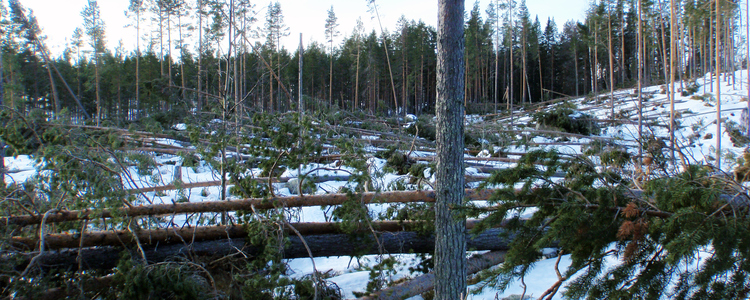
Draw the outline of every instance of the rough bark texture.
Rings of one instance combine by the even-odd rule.
[[[173,227],[144,230],[118,230],[86,232],[82,237],[80,233],[72,234],[64,233],[44,235],[45,249],[56,249],[101,246],[115,246],[135,244],[137,239],[142,245],[147,245],[185,243],[191,243],[196,241],[213,240],[228,238],[242,238],[246,236],[245,225],[239,224],[225,226],[223,225],[192,227]],[[340,223],[334,222],[323,223],[313,222],[300,222],[296,223],[285,223],[286,234],[296,234],[295,230],[303,235],[313,235],[342,233]],[[371,226],[378,232],[391,232],[408,231],[423,225],[422,221],[374,221]],[[36,237],[11,237],[11,247],[20,250],[33,250],[37,248],[40,239]],[[469,220],[462,227],[472,229],[479,220]]]
[[[258,254],[261,249],[247,245],[244,238],[224,239],[217,240],[190,242],[167,245],[163,244],[144,245],[145,255],[151,264],[184,257],[191,259],[198,257],[216,258],[241,252],[249,256]],[[351,256],[355,248],[359,254],[379,254],[381,250],[376,243],[368,243],[345,234],[304,235],[304,239],[314,257],[339,256]],[[426,235],[410,231],[384,232],[378,236],[383,253],[428,253],[434,250],[434,235]],[[124,248],[120,246],[104,246],[80,249],[80,257],[83,269],[110,269],[115,267]],[[475,250],[489,250],[498,251],[507,250],[511,237],[502,237],[503,228],[494,228],[477,235],[468,235],[467,246]],[[63,270],[78,270],[79,249],[62,250],[45,252],[38,261],[43,268]],[[284,258],[295,258],[308,257],[309,255],[300,238],[292,235],[288,246],[284,251]],[[37,253],[7,253],[0,255],[3,260],[16,262],[15,269],[23,272],[29,262]],[[140,257],[139,253],[133,252],[132,257]],[[127,251],[137,251],[135,247]]]
[[[5,187],[5,182],[4,177],[6,173],[4,161],[5,153],[5,142],[2,140],[0,140],[0,158],[4,158],[0,160],[0,183]],[[2,51],[0,48],[0,107],[3,107],[4,93],[3,68],[3,60]]]
[[[267,199],[256,198],[224,201],[198,202],[146,205],[99,211],[85,210],[60,211],[48,214],[46,223],[50,223],[99,218],[110,218],[114,216],[133,217],[138,216],[209,212],[223,212],[256,209],[269,209],[277,207],[299,207],[329,205],[339,205],[348,200],[348,196],[344,194],[328,194],[297,197],[279,197]],[[375,201],[387,203],[433,202],[437,199],[434,191],[395,191],[380,193],[365,193],[358,195],[360,201],[365,204]],[[0,228],[9,225],[21,225],[40,224],[43,215],[20,215],[18,216],[8,216],[0,217]],[[483,190],[467,190],[465,194],[468,200],[487,200],[496,191],[489,189]],[[458,176],[463,178],[463,174]]]
[[[721,42],[720,38],[721,26],[721,22],[720,1],[716,0],[715,2],[716,22],[715,45],[715,62],[716,108],[717,127],[716,132],[716,145],[715,153],[716,157],[715,164],[716,169],[721,170],[721,153],[722,149],[721,144],[722,129],[721,112],[721,94],[720,87],[721,78],[720,80],[721,63],[720,56]]]
[[[464,98],[464,75],[465,71],[463,63],[464,43],[464,30],[463,26],[464,8],[464,0],[440,0],[438,12],[437,77],[437,99],[436,108],[437,122],[436,126],[437,132],[436,140],[437,150],[435,224],[436,231],[435,252],[435,299],[464,299],[466,291],[466,244],[464,216],[453,208],[462,204],[464,193],[463,150],[464,146],[463,119],[465,109],[462,102]]]

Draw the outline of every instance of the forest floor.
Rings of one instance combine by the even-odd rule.
[[[518,130],[512,133],[511,138],[528,141],[525,145],[516,144],[498,145],[488,138],[479,154],[467,156],[466,174],[480,178],[491,175],[482,171],[488,168],[506,168],[514,165],[513,161],[481,160],[495,153],[508,153],[507,158],[516,159],[523,153],[536,149],[555,149],[561,153],[576,155],[584,152],[587,145],[596,140],[607,140],[623,147],[634,157],[638,154],[637,100],[634,88],[615,91],[614,113],[620,121],[601,125],[600,134],[585,137],[572,135],[562,136],[545,133],[545,128],[534,127],[530,114],[522,111],[514,112],[514,117],[478,116],[467,116],[467,131],[473,131],[478,136],[491,136],[500,131]],[[697,84],[697,91],[687,96],[676,93],[675,104],[678,128],[675,134],[676,146],[684,155],[684,160],[690,164],[713,165],[715,160],[716,132],[716,105],[711,86],[715,86],[711,76],[693,81]],[[722,157],[722,171],[731,174],[745,150],[745,144],[732,142],[731,130],[747,131],[742,115],[748,105],[747,96],[747,71],[736,71],[736,85],[721,80],[722,119],[724,126],[721,137]],[[127,189],[169,185],[178,179],[184,184],[218,181],[221,174],[201,160],[196,167],[183,167],[180,156],[168,154],[154,154],[158,167],[150,174],[142,176],[133,168],[131,173],[134,180],[125,183]],[[367,255],[358,259],[350,257],[315,257],[314,262],[316,270],[333,275],[328,280],[338,285],[346,298],[354,298],[353,291],[364,291],[370,275],[367,267],[379,262],[380,256]],[[668,144],[669,100],[661,85],[644,88],[644,93],[650,97],[643,105],[644,130],[649,136],[661,139]],[[309,163],[301,170],[287,169],[280,178],[295,178],[301,173],[310,173],[320,178],[328,177],[334,180],[317,182],[314,194],[334,193],[351,183],[344,179],[353,170],[336,161],[328,163]],[[142,196],[155,203],[219,201],[221,196],[221,185],[165,191],[145,192]],[[386,160],[372,156],[368,160],[368,170],[376,179],[372,186],[380,191],[403,189],[430,189],[431,177],[426,184],[409,183],[409,176],[385,171]],[[558,280],[555,271],[557,256],[539,261],[526,279],[525,296],[538,297]],[[578,113],[588,114],[599,119],[611,119],[609,94],[605,93],[596,98],[589,97],[567,100],[577,106]],[[6,182],[22,182],[38,173],[33,157],[20,156],[4,158],[9,172],[5,177]],[[296,214],[296,222],[329,222],[331,207],[303,207]],[[488,288],[467,299],[497,299],[525,293],[519,280],[501,292]],[[418,263],[417,255],[400,254],[394,255],[399,263],[389,275],[393,281],[411,275],[408,268]],[[313,264],[310,258],[300,258],[287,261],[294,273],[288,276],[300,277],[313,272]],[[295,196],[285,182],[272,183],[276,196]],[[389,204],[368,204],[372,216],[388,208]],[[435,156],[429,149],[410,152],[414,158]],[[361,134],[360,139],[376,141],[381,138],[381,134],[369,132]],[[178,215],[168,221],[173,224],[184,224],[189,222],[187,217]],[[191,147],[166,138],[157,142],[176,147]],[[563,256],[559,262],[560,271],[565,270],[570,263],[569,256]],[[374,142],[364,150],[370,153],[386,149]],[[476,188],[480,182],[467,182],[468,188]],[[613,265],[617,264],[618,258],[613,256],[608,261]],[[256,176],[260,176],[260,169],[248,170]],[[562,293],[558,293],[553,299],[562,299]],[[542,109],[547,111],[558,104],[554,104]],[[522,213],[532,214],[533,209]],[[176,126],[177,131],[184,126]],[[422,299],[418,296],[410,299]]]

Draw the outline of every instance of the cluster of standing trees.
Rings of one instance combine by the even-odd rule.
[[[65,51],[60,57],[51,57],[33,14],[21,6],[18,0],[9,0],[8,7],[0,3],[6,105],[23,110],[37,108],[56,113],[65,108],[75,116],[118,122],[165,111],[222,109],[229,110],[282,111],[295,108],[300,82],[308,110],[335,108],[380,113],[421,113],[434,111],[437,61],[437,33],[435,28],[422,22],[400,18],[395,29],[366,32],[361,20],[351,33],[340,33],[333,6],[328,12],[325,28],[326,41],[304,45],[302,80],[298,82],[300,49],[293,53],[281,45],[281,39],[292,32],[285,24],[281,4],[273,1],[265,10],[264,20],[256,20],[256,6],[247,0],[131,0],[128,12],[134,33],[140,38],[133,52],[120,43],[112,52],[107,46],[106,27],[95,0],[90,0],[81,13],[85,22],[73,34]],[[634,85],[638,78],[639,61],[643,62],[642,83],[651,84],[668,82],[670,61],[674,59],[677,77],[691,78],[713,69],[712,53],[718,49],[722,70],[737,68],[734,38],[742,24],[737,3],[720,0],[718,23],[715,5],[707,0],[665,1],[646,0],[640,1],[610,0],[593,2],[582,22],[566,21],[560,30],[553,19],[549,19],[544,26],[537,18],[532,20],[524,1],[495,0],[483,12],[478,2],[464,16],[465,42],[465,101],[471,112],[492,111],[565,96],[576,96]],[[372,14],[377,14],[376,2],[368,0]],[[669,7],[676,6],[676,15],[671,19]],[[674,46],[669,41],[673,33],[676,39]],[[643,52],[639,60],[639,39]],[[343,42],[335,42],[343,34]]]

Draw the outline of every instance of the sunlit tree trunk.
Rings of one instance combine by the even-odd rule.
[[[669,61],[670,81],[670,86],[669,90],[670,98],[670,122],[669,126],[670,134],[670,139],[671,157],[674,162],[675,156],[675,116],[675,92],[674,88],[675,74],[675,62],[676,58],[675,54],[676,48],[676,28],[675,1],[673,0],[670,3],[670,57]]]
[[[612,31],[611,8],[609,7],[609,3],[607,3],[608,21],[608,53],[609,63],[610,95],[610,110],[611,110],[610,114],[612,119],[615,120],[614,105],[615,100],[614,95],[614,60],[612,44]]]
[[[464,138],[464,108],[461,102],[463,98],[463,80],[465,73],[463,58],[464,52],[463,22],[464,0],[439,0],[438,43],[437,101],[436,106],[437,122],[436,126],[437,134],[436,142],[437,148],[435,223],[435,299],[442,300],[464,299],[467,295],[465,217],[458,208],[462,205],[464,193],[464,175],[463,160]]]
[[[720,38],[721,32],[721,21],[720,0],[714,0],[715,2],[716,23],[715,38],[715,71],[716,99],[717,103],[716,110],[716,154],[715,152],[716,157],[715,166],[719,171],[721,168],[721,153],[722,149],[721,144],[722,127],[721,112],[721,104],[720,75],[721,67],[720,54],[721,42]]]
[[[0,184],[5,187],[5,182],[4,178],[5,172],[5,166],[4,161],[5,153],[5,149],[6,143],[2,140],[0,140]],[[4,89],[3,68],[3,52],[0,48],[0,108],[4,108]]]
[[[638,5],[638,19],[637,46],[638,56],[637,54],[638,65],[637,69],[638,75],[638,135],[638,141],[643,142],[643,105],[642,90],[643,80],[644,58],[643,27],[642,29],[642,12],[643,0],[639,0]],[[638,170],[642,166],[643,160],[643,147],[638,147]]]

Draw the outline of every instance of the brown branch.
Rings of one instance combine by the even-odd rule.
[[[197,241],[213,240],[227,238],[239,238],[246,237],[245,225],[241,224],[225,226],[221,225],[193,227],[175,227],[151,229],[132,229],[90,232],[86,233],[86,239],[82,240],[81,235],[64,233],[58,234],[45,234],[40,237],[47,249],[56,249],[101,246],[118,246],[132,244],[139,244],[139,251],[143,252],[143,245],[179,243],[186,239]],[[332,222],[325,223],[311,222],[301,222],[299,223],[288,223],[296,230],[284,229],[288,234],[313,235],[342,233],[340,223]],[[375,221],[371,224],[380,231],[389,232],[408,231],[413,228],[423,225],[423,221]],[[30,250],[35,248],[40,239],[25,237],[11,237],[11,247],[22,250]],[[480,221],[476,220],[469,220],[466,225],[468,229],[474,228]],[[40,252],[44,252],[44,247]]]
[[[224,201],[196,202],[146,205],[103,210],[97,211],[87,209],[81,210],[57,211],[48,215],[47,222],[51,223],[101,218],[111,218],[115,216],[123,216],[130,217],[150,215],[162,215],[178,213],[223,212],[242,210],[248,210],[253,206],[257,209],[269,209],[282,206],[289,207],[324,206],[340,205],[348,200],[347,194],[328,194],[319,195],[288,197],[277,197],[266,199],[255,198]],[[377,200],[381,202],[394,203],[435,202],[435,191],[393,191],[395,192],[371,193],[362,193],[362,202],[366,204]],[[38,223],[42,220],[38,215],[0,216],[0,227],[11,224],[18,225],[26,225]],[[487,200],[496,191],[491,189],[479,190],[466,190],[466,198],[471,201],[476,200]]]

